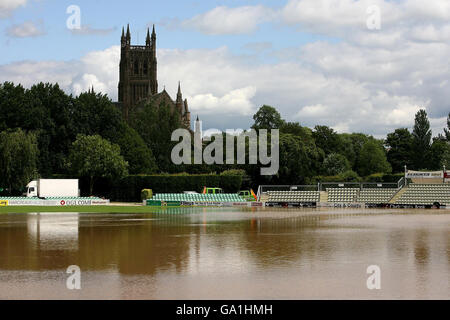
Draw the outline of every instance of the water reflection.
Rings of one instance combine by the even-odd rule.
[[[450,215],[416,211],[410,215],[401,211],[353,210],[325,210],[313,209],[297,210],[217,209],[171,208],[148,214],[54,214],[0,215],[0,298],[56,298],[60,297],[83,298],[289,298],[448,298],[450,255]],[[81,293],[75,296],[66,292],[61,284],[65,278],[65,269],[72,264],[78,265],[89,279]],[[366,269],[369,264],[379,264],[383,273],[383,291],[372,292],[365,287]],[[23,294],[23,288],[28,288],[28,294]],[[36,286],[47,288],[39,291]],[[27,279],[34,279],[25,285]]]

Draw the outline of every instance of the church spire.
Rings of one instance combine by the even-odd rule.
[[[125,47],[126,43],[126,41],[124,27],[122,27],[121,43],[122,47]]]
[[[126,36],[127,40],[131,40],[131,36],[130,32],[129,23],[127,26],[127,32]]]
[[[177,97],[177,102],[179,99],[182,100],[181,86],[181,83],[179,80],[178,88]]]
[[[156,63],[156,38],[155,25],[153,24],[151,39],[151,46],[155,63]]]
[[[146,44],[147,47],[150,47],[151,46],[150,33],[149,28],[147,28]]]
[[[178,87],[178,91],[176,101],[176,106],[180,113],[181,114],[183,115],[184,113],[184,105],[182,97],[181,88],[181,84],[179,81]]]

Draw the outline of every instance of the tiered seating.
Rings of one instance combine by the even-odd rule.
[[[359,188],[327,188],[328,196],[328,202],[355,202],[359,193]]]
[[[319,202],[320,198],[320,193],[317,191],[268,191],[268,202],[299,202],[303,203],[310,202]]]
[[[155,194],[151,200],[172,201],[176,201],[197,202],[246,202],[246,200],[237,194],[190,194],[170,193],[165,194]]]
[[[441,204],[450,205],[450,185],[446,184],[411,184],[396,202],[398,204],[423,205],[431,205],[437,202]]]
[[[395,188],[368,188],[366,189],[361,189],[357,198],[357,202],[375,204],[379,204],[388,203],[397,192],[399,190]]]

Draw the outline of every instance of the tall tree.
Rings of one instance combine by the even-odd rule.
[[[39,83],[26,92],[29,109],[25,116],[26,125],[21,128],[28,130],[36,130],[38,133],[38,144],[40,152],[39,163],[39,171],[41,175],[45,177],[49,176],[53,173],[63,173],[65,167],[66,157],[71,143],[74,139],[73,130],[74,128],[72,116],[72,97],[65,94],[65,92],[59,88],[58,84]]]
[[[314,127],[313,136],[317,147],[322,149],[325,153],[327,155],[334,152],[337,152],[341,147],[339,135],[331,128],[327,126],[318,125]]]
[[[306,179],[312,177],[318,173],[315,168],[316,164],[319,160],[319,153],[314,143],[308,142],[297,136],[290,134],[280,134],[280,146],[279,155],[280,167],[276,183],[283,184],[300,184],[305,183]]]
[[[331,176],[338,175],[347,171],[351,169],[350,163],[349,162],[346,157],[340,154],[334,153],[330,153],[325,159],[323,163],[323,170],[326,175]]]
[[[73,141],[77,134],[92,135],[98,134],[112,143],[120,146],[122,156],[129,164],[129,171],[133,174],[146,174],[154,172],[157,168],[152,150],[148,146],[137,132],[126,123],[123,119],[120,111],[111,101],[108,97],[90,90],[89,92],[80,94],[74,101],[74,114],[73,118],[74,124]]]
[[[450,171],[450,142],[447,142],[446,146],[441,157],[441,161],[440,166],[442,169],[445,165],[446,171]]]
[[[413,132],[412,134],[413,138],[413,161],[415,169],[426,169],[429,163],[430,150],[431,144],[432,132],[430,128],[430,123],[428,119],[426,111],[423,108],[416,113],[415,118],[415,122]]]
[[[447,128],[444,128],[445,136],[448,142],[449,140],[450,142],[450,114],[449,112],[447,119]]]
[[[450,147],[450,142],[449,142],[442,138],[434,138],[430,150],[430,154],[428,162],[428,169],[433,170],[441,170],[443,167],[443,165],[446,165],[447,161],[446,157],[448,156],[448,152]],[[450,167],[445,166],[448,168]]]
[[[4,131],[0,133],[0,187],[4,189],[8,188],[10,194],[18,194],[21,192],[28,182],[37,177],[38,149],[36,135],[31,133],[27,134],[22,129],[18,129],[14,131]]]
[[[385,143],[386,147],[388,148],[387,155],[388,162],[391,164],[393,172],[396,173],[403,172],[404,166],[410,167],[411,163],[412,155],[413,137],[407,128],[401,128],[396,130],[393,132],[388,134]]]
[[[160,171],[168,173],[182,172],[186,168],[183,166],[177,166],[172,163],[171,158],[171,152],[176,143],[171,141],[171,136],[174,130],[184,127],[183,126],[180,120],[180,115],[178,110],[172,110],[168,105],[162,102],[157,106],[153,101],[144,106],[131,116],[131,122],[133,127],[143,139],[147,145],[152,151],[155,157],[157,165]]]
[[[267,105],[263,105],[256,113],[253,117],[254,123],[252,128],[257,130],[264,129],[270,130],[271,129],[279,129],[283,126],[284,122],[280,114],[276,109],[272,107]]]
[[[352,170],[356,171],[360,162],[360,158],[359,160],[361,150],[364,145],[369,139],[367,135],[360,133],[344,133],[339,135],[338,144],[338,148],[337,152],[342,155],[346,157],[350,163]]]
[[[95,181],[98,178],[112,178],[119,179],[128,174],[128,164],[123,158],[120,153],[120,148],[118,145],[112,144],[107,140],[98,135],[89,136],[83,135],[78,135],[70,150],[69,163],[70,170],[76,175],[80,177],[85,177],[89,178],[90,184],[90,195],[92,195]]]
[[[360,158],[361,161],[358,170],[358,174],[361,176],[367,176],[374,173],[391,173],[392,169],[386,158],[386,154],[381,142],[374,139],[370,139],[369,141],[365,143],[361,151]]]

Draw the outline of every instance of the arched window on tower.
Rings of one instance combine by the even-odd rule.
[[[134,63],[134,74],[138,74],[139,72],[139,65],[137,59]]]
[[[148,73],[148,65],[147,60],[144,64],[144,74],[147,75]]]

